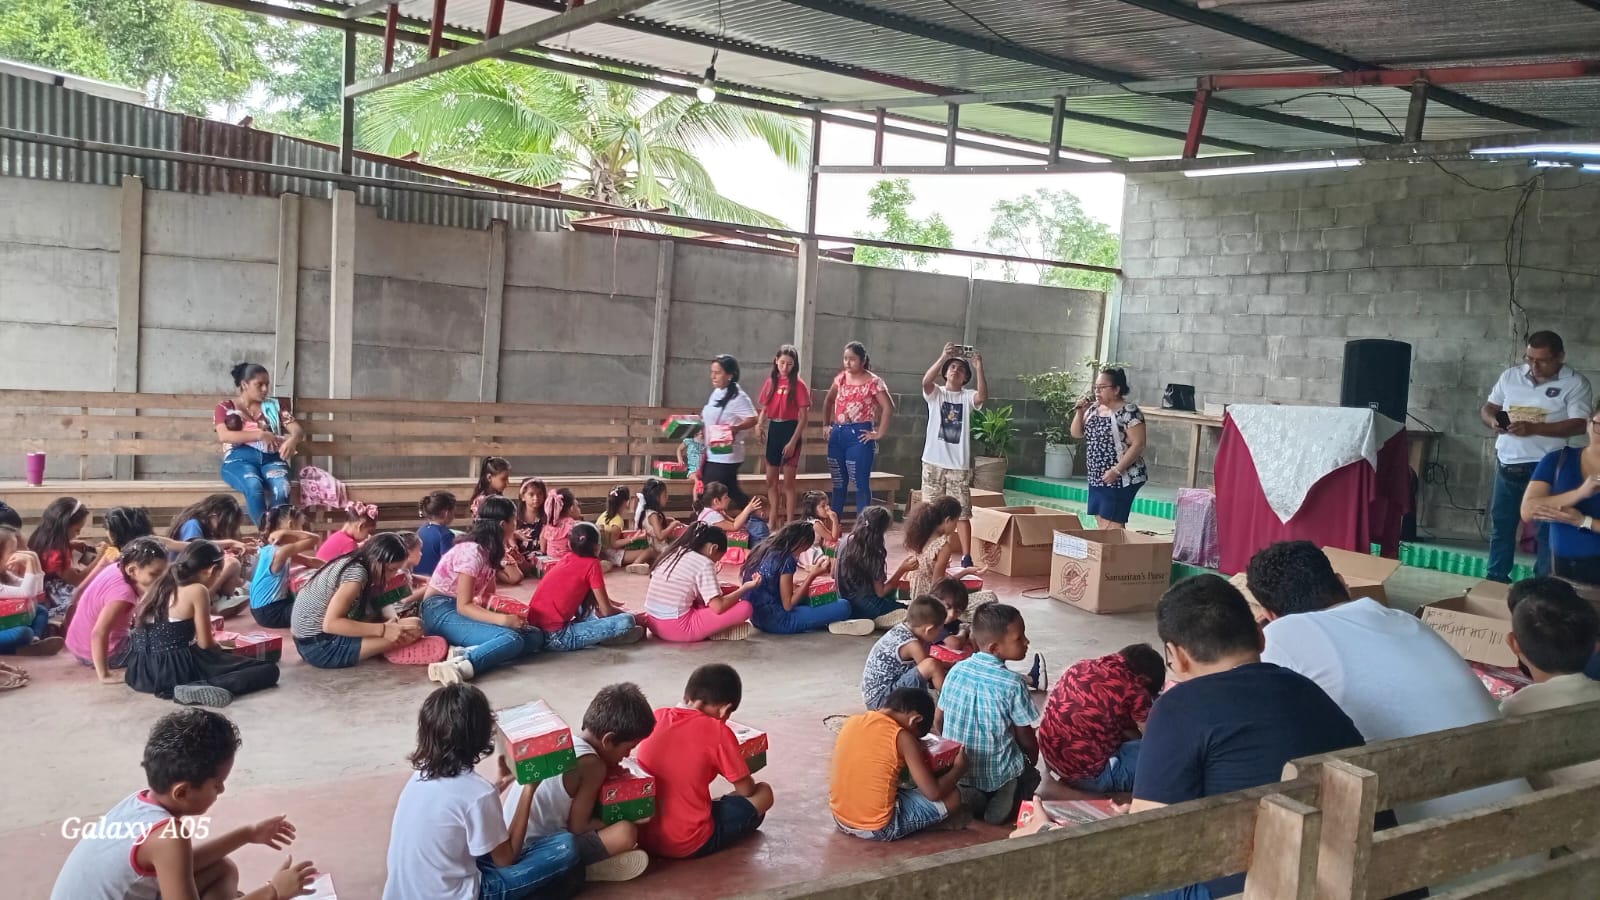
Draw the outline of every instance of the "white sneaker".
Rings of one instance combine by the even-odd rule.
[[[904,622],[908,616],[908,610],[903,609],[897,609],[873,619],[873,624],[876,629],[881,630],[885,630],[890,629]]]
[[[430,681],[435,681],[442,685],[456,684],[472,680],[475,674],[471,662],[464,658],[458,658],[428,665],[428,676]]]
[[[649,860],[647,852],[635,848],[590,865],[585,870],[586,881],[595,882],[619,882],[632,880],[643,874],[648,865]]]
[[[625,570],[628,574],[639,575],[648,575],[652,572],[650,565],[643,563],[634,563],[626,566]]]
[[[471,648],[459,646],[450,646],[445,661],[448,662],[454,662],[467,659],[469,653]]]
[[[828,627],[829,632],[836,635],[863,636],[871,635],[875,629],[874,621],[870,619],[849,619],[832,623]]]
[[[708,636],[706,640],[717,641],[730,641],[747,639],[754,631],[754,627],[747,622],[742,622],[720,631],[716,632]]]

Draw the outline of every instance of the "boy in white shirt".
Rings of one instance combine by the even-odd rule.
[[[972,567],[971,507],[972,461],[970,438],[972,411],[983,407],[988,391],[981,356],[977,351],[946,343],[939,357],[924,374],[922,381],[923,394],[928,406],[928,418],[922,462],[922,501],[928,503],[947,495],[961,502],[961,512],[957,530],[962,549],[964,567]],[[976,390],[966,385],[975,379]]]

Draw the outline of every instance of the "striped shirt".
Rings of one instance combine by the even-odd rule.
[[[723,592],[718,581],[715,563],[698,552],[686,550],[674,558],[670,557],[662,562],[651,576],[645,595],[645,612],[652,618],[666,620],[681,618],[699,603],[720,596]]]
[[[1013,727],[1036,727],[1040,721],[1040,714],[1034,706],[1022,676],[1007,669],[1002,661],[992,654],[979,652],[968,659],[955,664],[946,676],[938,701],[943,717],[943,737],[962,743],[971,767],[962,783],[984,792],[992,792],[1022,773],[1028,763],[1012,732]]]

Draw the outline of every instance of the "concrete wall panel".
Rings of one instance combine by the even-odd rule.
[[[145,196],[144,253],[149,254],[260,262],[276,262],[278,202],[275,198],[225,194],[191,194],[163,191],[146,191]]]
[[[25,322],[102,327],[115,325],[117,314],[118,255],[114,252],[82,250],[23,243],[0,243],[0,322]]]
[[[554,288],[589,293],[654,296],[658,253],[657,241],[580,232],[511,232],[508,236],[506,280],[508,285]]]
[[[269,332],[273,330],[276,316],[276,265],[266,263],[145,254],[142,269],[142,299],[141,322],[146,327],[193,331],[230,331]]]
[[[645,404],[648,398],[649,355],[630,357],[594,354],[505,351],[502,356],[499,400],[510,402],[597,404]]]
[[[759,309],[732,310],[725,306],[676,301],[672,304],[668,336],[668,358],[697,359],[707,365],[715,355],[727,353],[740,360],[741,369],[769,371],[771,356],[777,347],[793,341],[793,313]],[[748,380],[753,376],[747,372],[744,377]]]
[[[91,391],[112,389],[112,365],[115,353],[115,330],[110,328],[62,325],[23,324],[0,323],[0,358],[5,362],[0,367],[0,388]]]
[[[358,343],[354,345],[352,393],[357,397],[419,400],[472,401],[477,399],[477,388],[481,359],[481,354],[374,346]]]
[[[51,247],[96,250],[117,250],[120,245],[121,188],[39,181],[22,178],[0,178],[0,195],[6,199],[0,206],[0,241],[42,245]]]
[[[300,268],[297,289],[296,337],[298,342],[316,341],[325,345],[329,338],[330,294],[330,277],[327,270],[311,270]],[[304,356],[303,346],[297,356]]]
[[[353,331],[355,343],[398,348],[432,349],[481,355],[483,331],[483,290],[446,284],[431,284],[397,279],[358,275],[355,280]]]
[[[299,264],[302,269],[328,271],[331,267],[332,204],[330,200],[300,197],[300,233]]]
[[[273,336],[269,333],[252,333],[141,328],[141,357],[139,361],[139,386],[144,392],[217,393],[219,398],[233,393],[230,371],[235,364],[248,361],[269,364],[273,350]]]
[[[541,288],[507,287],[505,291],[501,346],[506,350],[567,352],[650,356],[654,298],[560,291]]]
[[[792,321],[796,288],[796,261],[788,257],[680,244],[675,248],[673,268],[673,299],[747,310],[783,312]]]
[[[485,286],[488,258],[488,231],[396,222],[380,218],[373,208],[357,207],[355,269],[358,275],[381,276],[412,281],[477,288],[481,290]]]

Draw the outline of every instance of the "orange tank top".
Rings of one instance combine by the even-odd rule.
[[[837,739],[833,756],[829,808],[840,823],[855,829],[875,831],[888,825],[893,816],[901,771],[905,764],[896,743],[902,729],[899,723],[886,713],[874,711],[852,717],[844,724]]]

